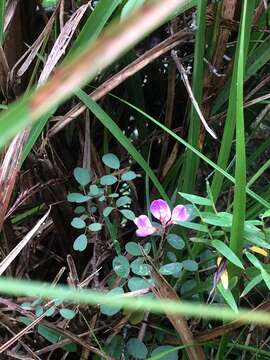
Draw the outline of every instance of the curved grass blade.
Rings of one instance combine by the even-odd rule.
[[[219,166],[212,161],[203,154],[198,150],[192,146],[187,142],[179,136],[151,116],[140,109],[136,107],[130,103],[114,95],[110,94],[113,97],[124,103],[134,109],[138,112],[144,115],[147,119],[151,121],[159,127],[170,135],[175,139],[182,144],[187,148],[191,150],[199,157],[214,169],[221,174],[230,181],[230,182],[235,183],[235,181],[234,177],[229,174]],[[246,187],[246,193],[264,207],[268,208],[270,207],[270,203],[269,203],[261,197],[251,190]]]
[[[187,315],[194,316],[200,318],[219,319],[224,321],[229,320],[237,320],[248,324],[252,322],[263,325],[270,325],[270,316],[268,312],[258,310],[254,311],[239,308],[237,313],[228,308],[219,306],[207,305],[197,302],[173,301],[168,299],[162,300],[143,298],[138,297],[136,298],[125,297],[117,295],[105,294],[100,291],[81,289],[75,289],[68,286],[63,286],[57,285],[52,287],[51,284],[27,280],[20,280],[12,278],[0,277],[0,293],[8,295],[21,296],[28,296],[40,298],[55,299],[60,299],[69,303],[79,304],[100,305],[105,304],[121,306],[126,309],[135,310],[150,311],[154,313],[165,313]]]

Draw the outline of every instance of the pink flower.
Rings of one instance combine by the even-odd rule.
[[[156,231],[156,228],[152,226],[152,225],[149,219],[146,215],[140,215],[140,216],[134,219],[134,223],[136,224],[138,228],[136,231],[136,235],[139,237],[145,237],[152,234]]]
[[[170,208],[166,201],[162,200],[163,199],[159,199],[153,201],[150,206],[150,210],[153,216],[160,221],[162,228],[164,229],[169,225],[177,223],[177,221],[186,221],[189,216],[188,212],[185,206],[181,205],[177,205],[171,213]],[[144,237],[150,235],[159,230],[158,228],[153,227],[148,217],[144,215],[140,215],[137,219],[136,217],[134,221],[138,228],[136,232],[137,236]]]

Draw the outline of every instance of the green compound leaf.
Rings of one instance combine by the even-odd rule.
[[[126,257],[125,257],[121,255],[116,257],[113,260],[113,268],[115,272],[119,277],[123,278],[127,278],[128,276],[130,271],[130,267],[129,262]]]
[[[104,217],[108,217],[114,209],[113,207],[106,207],[103,211],[103,215]]]
[[[101,185],[105,186],[109,186],[115,184],[117,182],[117,178],[115,176],[111,175],[105,175],[100,178],[100,181]]]
[[[127,350],[130,355],[137,359],[146,359],[148,352],[146,345],[141,341],[137,338],[130,338],[127,344]]]
[[[21,304],[20,307],[25,310],[32,310],[33,308],[32,304],[28,302],[25,302]]]
[[[142,278],[138,277],[133,277],[128,280],[128,287],[130,291],[135,291],[151,287],[153,284],[154,283],[150,280],[146,280]]]
[[[85,186],[89,184],[91,180],[91,176],[89,170],[84,168],[76,167],[78,168],[75,168],[73,173],[76,180],[80,185]]]
[[[109,194],[109,197],[112,198],[118,198],[119,196],[119,194],[117,193],[116,193]]]
[[[128,171],[126,172],[121,175],[121,179],[124,181],[130,181],[134,180],[137,176],[135,172],[131,171]]]
[[[101,313],[108,316],[112,316],[119,312],[121,310],[121,306],[113,305],[101,305],[100,309]],[[109,291],[108,294],[115,295],[119,295],[124,294],[124,292],[122,288],[120,286]]]
[[[234,253],[226,244],[219,240],[213,240],[212,242],[211,240],[211,245],[222,255],[232,263],[238,267],[244,269],[244,267],[241,261],[238,257],[238,256],[234,254]]]
[[[91,198],[90,196],[81,194],[82,193],[70,193],[69,195],[68,193],[67,200],[70,202],[81,203],[89,201]]]
[[[46,316],[48,317],[53,316],[54,312],[55,314],[56,308],[57,307],[53,306],[49,308],[45,311]]]
[[[169,250],[166,255],[169,260],[174,263],[177,262],[177,257],[174,252],[170,252]]]
[[[115,359],[120,359],[121,357],[122,352],[124,344],[124,340],[122,336],[118,335],[114,336],[109,344],[105,344],[105,345],[103,348],[104,350],[107,354]]]
[[[174,248],[180,250],[184,248],[185,247],[185,243],[183,239],[179,236],[171,233],[171,234],[168,235],[167,238],[168,243]]]
[[[182,260],[182,265],[185,270],[193,272],[198,270],[198,264],[193,260],[184,260],[183,262]]]
[[[151,269],[149,265],[144,263],[144,259],[143,258],[139,258],[135,260],[131,263],[131,269],[133,273],[139,276],[148,276],[152,273],[151,272],[150,268]]]
[[[143,255],[141,247],[138,243],[132,242],[130,242],[125,245],[125,249],[130,255],[135,256],[139,256]]]
[[[126,196],[122,196],[116,200],[116,205],[117,207],[121,207],[126,205],[131,204],[132,201],[130,197]]]
[[[97,232],[101,230],[102,228],[102,224],[97,222],[95,223],[93,223],[88,226],[89,230],[95,232]]]
[[[179,193],[183,198],[192,203],[199,205],[208,206],[212,206],[212,203],[210,199],[202,197],[196,195],[190,194],[179,192]]]
[[[180,273],[183,267],[181,263],[177,262],[173,263],[171,263],[164,265],[160,267],[159,272],[163,275],[176,275]]]
[[[148,255],[150,253],[151,249],[151,247],[152,247],[150,242],[149,242],[145,244],[144,249],[145,254]]]
[[[78,236],[74,242],[73,245],[73,249],[76,251],[81,251],[81,252],[85,250],[87,246],[88,241],[86,235],[82,234],[83,235]]]
[[[120,162],[117,156],[111,153],[109,153],[104,155],[103,154],[102,160],[105,165],[110,168],[115,169],[119,169],[120,167]]]
[[[80,217],[76,217],[74,218],[73,218],[71,222],[71,226],[77,229],[82,229],[86,227],[86,224],[84,220],[83,221]]]
[[[35,314],[37,317],[42,315],[44,312],[43,307],[39,305],[38,305],[35,310]]]
[[[72,310],[67,308],[63,308],[59,310],[60,315],[64,318],[69,320],[73,319],[76,315],[76,313]]]
[[[133,211],[129,210],[120,210],[121,214],[127,219],[133,221],[135,219],[135,215]]]
[[[86,211],[85,207],[81,206],[77,206],[74,210],[74,213],[79,215],[84,213]]]
[[[97,185],[93,184],[94,185],[90,185],[89,190],[89,194],[94,197],[99,196],[100,196],[100,190]]]

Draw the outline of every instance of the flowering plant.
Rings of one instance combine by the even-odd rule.
[[[134,224],[135,223],[137,227],[136,234],[139,237],[145,237],[151,235],[157,231],[164,230],[169,226],[173,224],[177,223],[177,221],[186,221],[189,217],[189,213],[184,205],[178,205],[174,208],[172,213],[169,206],[166,201],[162,199],[158,199],[153,201],[150,206],[150,211],[154,217],[160,221],[161,225],[160,227],[156,227],[152,225],[149,218],[145,215],[141,215],[134,219]]]

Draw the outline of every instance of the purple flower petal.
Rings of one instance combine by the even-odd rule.
[[[134,219],[134,223],[136,224],[138,228],[136,231],[136,235],[139,237],[144,237],[148,236],[152,234],[156,231],[156,228],[152,226],[152,225],[149,219],[146,215],[140,215],[140,216]]]
[[[150,206],[150,210],[153,216],[159,220],[164,227],[170,220],[171,218],[171,211],[167,202],[161,199],[159,199],[153,201]]]
[[[189,218],[189,214],[185,206],[181,205],[177,205],[173,210],[172,213],[172,222],[175,223],[177,221],[185,221]]]

